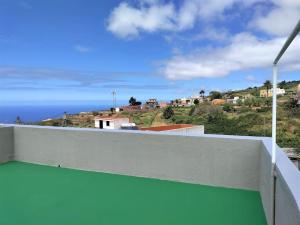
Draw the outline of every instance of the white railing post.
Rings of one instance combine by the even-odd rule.
[[[272,108],[272,164],[275,165],[276,163],[276,140],[277,118],[277,85],[278,69],[277,65],[274,64],[273,67],[273,85]]]
[[[300,20],[298,20],[298,22],[295,27],[294,29],[286,41],[275,59],[273,63],[273,89],[272,116],[272,154],[271,158],[272,164],[272,184],[273,182],[272,189],[272,201],[273,199],[272,208],[272,219],[271,224],[275,225],[276,223],[276,170],[276,131],[277,125],[276,127],[277,117],[277,83],[278,71],[278,67],[277,65],[280,59],[293,41],[300,31]]]

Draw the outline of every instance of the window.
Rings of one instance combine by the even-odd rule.
[[[110,121],[106,121],[106,126],[110,126]]]

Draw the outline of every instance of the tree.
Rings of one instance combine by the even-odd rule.
[[[206,91],[202,89],[199,93],[202,98],[204,97],[205,92]]]
[[[234,110],[234,109],[232,105],[227,103],[228,104],[224,104],[223,106],[223,110],[226,112],[230,112]]]
[[[285,87],[286,83],[286,81],[285,80],[281,81],[278,85],[280,89],[281,87],[283,89]]]
[[[221,99],[222,98],[222,94],[220,92],[216,91],[212,91],[210,92],[211,100],[217,99]]]
[[[195,105],[198,105],[199,104],[199,100],[197,99],[195,99],[194,102]]]
[[[264,102],[264,103],[267,107],[271,107],[272,103],[272,98],[268,97],[270,98],[266,98]]]
[[[285,108],[290,116],[299,115],[300,115],[300,105],[298,104],[298,100],[295,98],[291,98],[290,101],[286,102],[284,105]]]
[[[250,108],[251,107],[253,103],[251,99],[250,98],[246,98],[248,99],[245,99],[244,104]]]
[[[252,101],[253,106],[258,107],[260,107],[262,103],[262,102],[261,98],[254,97],[253,96]]]
[[[174,116],[174,112],[171,106],[169,106],[166,108],[165,109],[163,113],[163,118],[165,119],[169,119]]]
[[[136,98],[132,97],[129,99],[129,104],[132,106],[136,104]]]
[[[237,105],[240,106],[244,105],[243,104],[243,101],[240,99],[237,100]]]
[[[264,82],[264,86],[267,90],[267,97],[269,97],[269,90],[271,89],[272,85],[270,80],[267,80]]]

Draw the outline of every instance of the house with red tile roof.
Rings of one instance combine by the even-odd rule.
[[[170,125],[158,126],[154,127],[144,128],[140,128],[140,130],[145,131],[151,131],[160,132],[171,133],[184,134],[195,135],[199,135],[204,134],[204,126],[202,125],[183,124],[172,124]]]

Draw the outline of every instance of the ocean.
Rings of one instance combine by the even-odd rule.
[[[56,104],[54,103],[45,104],[47,103],[18,103],[0,104],[0,123],[15,123],[17,117],[19,116],[22,122],[27,123],[35,122],[51,118],[61,118],[66,111],[69,114],[74,114],[82,112],[86,112],[104,110],[110,109],[113,104],[105,102],[104,103],[98,102],[60,102]]]

